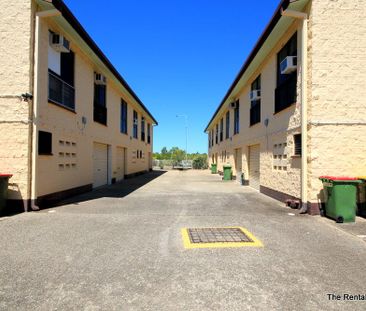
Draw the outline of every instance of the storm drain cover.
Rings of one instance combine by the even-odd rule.
[[[182,229],[182,235],[185,248],[194,248],[217,247],[230,247],[253,246],[263,246],[261,242],[256,238],[248,231],[241,227],[224,227],[220,228],[186,228]]]
[[[254,242],[250,238],[245,235],[245,233],[238,228],[199,228],[197,229],[188,229],[189,236],[191,243],[213,243],[234,242]]]

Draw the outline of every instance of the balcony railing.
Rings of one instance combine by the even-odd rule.
[[[296,103],[297,91],[297,77],[296,73],[294,73],[284,82],[279,86],[276,88],[275,93],[275,113],[276,113],[290,106],[295,103]]]
[[[70,85],[61,79],[60,77],[53,73],[49,71],[49,88],[48,97],[50,101],[75,111],[75,91],[74,87]]]

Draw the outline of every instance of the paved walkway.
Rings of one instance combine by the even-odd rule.
[[[329,301],[327,294],[366,294],[366,242],[340,230],[319,218],[305,215],[287,215],[294,212],[278,202],[234,182],[224,182],[207,172],[186,172],[174,171],[163,174],[153,173],[78,197],[59,207],[35,213],[22,214],[0,220],[0,310],[242,310],[366,310],[366,301]],[[221,248],[209,249],[184,249],[180,229],[186,227],[242,226],[262,241],[264,247]]]

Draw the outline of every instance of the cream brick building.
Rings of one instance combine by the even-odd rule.
[[[158,123],[86,32],[63,2],[59,0],[20,0],[14,1],[0,0],[1,7],[0,16],[1,23],[0,28],[0,113],[0,172],[13,174],[10,183],[8,207],[14,210],[18,208],[22,210],[37,208],[36,204],[46,204],[49,200],[90,190],[95,187],[116,182],[124,178],[150,170],[152,165],[153,126]]]
[[[321,183],[317,178],[322,175],[347,175],[354,176],[366,173],[366,2],[362,0],[300,0],[296,1],[282,0],[272,19],[217,109],[205,130],[209,137],[209,151],[210,163],[217,162],[219,171],[226,162],[233,166],[233,174],[239,177],[243,173],[247,183],[254,188],[268,195],[280,200],[292,199],[299,200],[309,213],[318,213],[320,205],[324,200]],[[291,66],[293,55],[297,57],[297,65]],[[281,74],[281,63],[286,60],[282,67],[287,73]],[[252,90],[252,98],[248,97]]]

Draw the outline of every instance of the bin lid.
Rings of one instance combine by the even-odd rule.
[[[0,177],[5,177],[10,178],[14,175],[10,174],[4,174],[6,173],[2,174],[0,172]]]
[[[326,179],[334,181],[357,181],[359,178],[344,176],[320,176],[319,179]]]
[[[226,164],[222,166],[225,168],[229,168],[233,167],[229,164]]]

